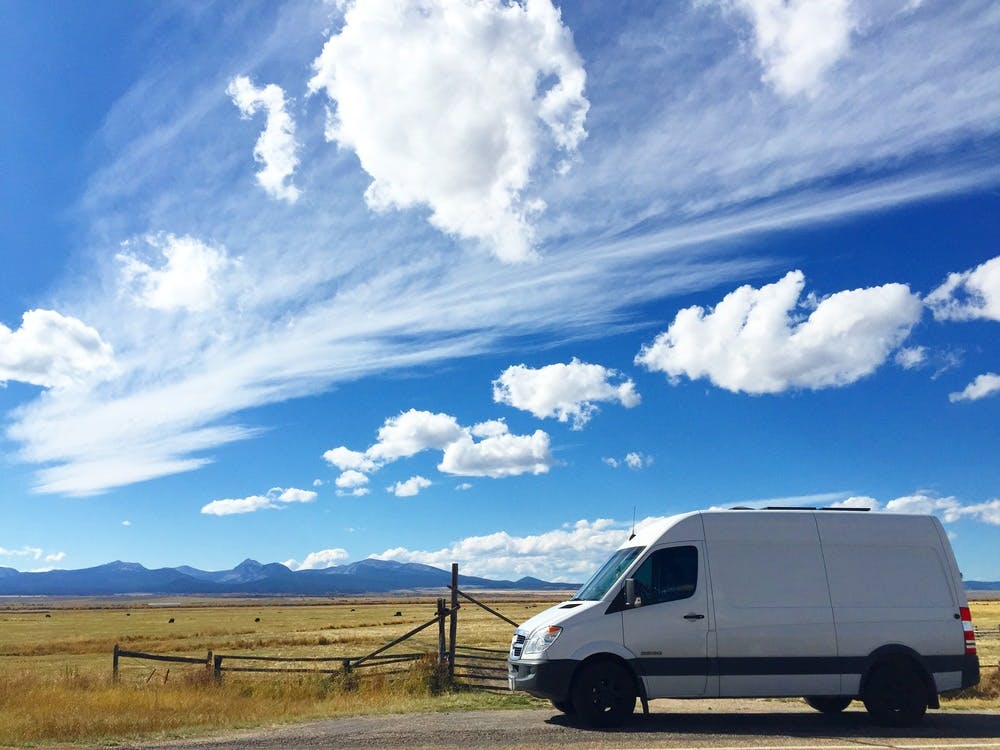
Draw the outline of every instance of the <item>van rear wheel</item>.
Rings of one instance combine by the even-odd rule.
[[[851,703],[852,698],[844,696],[806,696],[804,699],[809,706],[818,711],[825,714],[837,714],[842,712]]]
[[[562,701],[552,699],[551,702],[554,707],[559,711],[565,714],[570,715],[575,712],[572,702],[568,700]]]
[[[618,662],[601,660],[592,662],[584,665],[574,680],[571,698],[575,713],[586,725],[598,727],[613,727],[622,725],[634,711],[637,696],[635,684],[629,671]]]
[[[927,708],[927,697],[926,688],[920,674],[910,665],[904,662],[897,662],[876,666],[866,682],[862,698],[867,711],[877,723],[887,726],[902,727],[915,725],[923,718]]]

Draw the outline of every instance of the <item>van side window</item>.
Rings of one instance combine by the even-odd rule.
[[[696,546],[680,546],[657,550],[641,565],[634,575],[636,594],[642,606],[684,599],[692,596],[697,588],[698,552]]]

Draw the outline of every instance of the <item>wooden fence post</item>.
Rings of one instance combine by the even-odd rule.
[[[458,596],[458,563],[452,563],[451,572],[451,593],[450,634],[448,672],[449,682],[453,682],[455,668],[454,664],[455,658],[457,634],[457,612],[459,607]]]
[[[213,658],[213,678],[216,684],[221,683],[222,677],[222,668],[223,656],[216,654]]]
[[[208,650],[206,660],[206,673],[212,673],[214,664],[213,654],[213,650]]]
[[[444,598],[437,598],[437,605],[438,627],[438,653],[437,664],[439,670],[444,668],[446,656],[445,623],[445,617],[446,607]]]
[[[117,683],[119,680],[119,646],[117,643],[114,645],[113,656],[113,681]]]

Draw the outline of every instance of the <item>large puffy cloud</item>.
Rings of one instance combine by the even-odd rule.
[[[706,377],[718,386],[734,392],[777,393],[790,388],[821,388],[847,385],[873,372],[904,341],[921,316],[921,299],[901,283],[839,292],[817,302],[811,296],[800,303],[805,278],[800,271],[791,271],[779,281],[756,289],[746,284],[727,295],[712,311],[696,306],[680,310],[666,332],[659,334],[651,345],[644,345],[635,362],[674,378],[684,375],[692,379]]]
[[[802,94],[813,96],[818,94],[822,86],[824,74],[848,52],[851,34],[856,22],[853,16],[850,0],[723,0],[723,4],[733,6],[746,15],[753,24],[755,53],[764,67],[764,79],[780,93],[787,96]]]
[[[290,181],[298,162],[294,122],[286,109],[285,95],[282,88],[272,83],[260,88],[255,87],[247,76],[239,76],[232,80],[227,89],[227,93],[239,109],[243,118],[248,119],[262,108],[266,111],[266,124],[255,145],[253,154],[256,161],[263,166],[256,176],[258,182],[271,196],[293,203],[299,198],[299,190]]]
[[[546,473],[555,463],[550,450],[549,434],[537,429],[532,435],[522,435],[502,434],[475,441],[471,435],[464,435],[446,447],[438,469],[445,473],[461,476],[486,476],[496,478],[514,476],[527,473],[536,474]]]
[[[969,270],[949,274],[945,282],[929,294],[925,300],[937,320],[961,320],[984,319],[1000,321],[1000,255]]]
[[[992,373],[985,373],[978,376],[968,385],[961,391],[949,394],[949,401],[954,402],[972,400],[977,400],[1000,392],[1000,374]]]
[[[222,247],[214,247],[194,237],[163,233],[145,236],[142,240],[125,243],[124,249],[115,256],[119,263],[124,287],[137,303],[150,308],[167,311],[180,309],[198,313],[211,309],[218,301],[221,276],[236,263]],[[161,263],[155,265],[142,258],[148,247],[163,257]]]
[[[310,503],[316,499],[317,492],[295,488],[286,488],[276,487],[271,489],[264,495],[253,495],[242,498],[228,498],[211,501],[201,508],[201,514],[221,516],[250,513],[261,510],[281,508],[283,504],[298,503]]]
[[[543,205],[522,195],[533,172],[554,147],[570,157],[586,134],[583,125],[589,104],[584,96],[585,73],[569,32],[550,0],[528,0],[523,4],[501,0],[419,0],[367,0],[349,3],[341,31],[331,36],[315,63],[310,91],[324,91],[335,104],[328,121],[327,138],[355,151],[372,181],[364,196],[374,210],[429,206],[431,224],[448,233],[484,241],[502,261],[521,261],[534,256],[530,216]]]
[[[349,554],[346,549],[340,548],[332,548],[309,553],[301,563],[294,559],[290,559],[283,562],[285,566],[293,570],[302,570],[323,569],[331,567],[347,561],[349,558]]]
[[[18,381],[49,388],[64,388],[95,379],[104,379],[114,374],[114,352],[97,331],[75,318],[66,316],[52,310],[37,309],[24,312],[20,328],[12,330],[0,323],[0,385],[9,381]]]
[[[574,357],[568,364],[558,363],[538,368],[532,368],[522,364],[510,366],[493,382],[493,400],[527,411],[539,418],[555,417],[561,422],[572,420],[573,429],[581,429],[597,410],[596,402],[617,402],[628,408],[636,406],[641,400],[631,379],[614,382],[622,376],[617,371],[595,364],[585,363]]]

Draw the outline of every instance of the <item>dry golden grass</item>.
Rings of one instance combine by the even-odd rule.
[[[215,685],[203,667],[122,658],[120,665],[121,683],[111,681],[111,654],[115,643],[128,650],[205,658],[209,648],[218,653],[282,656],[361,656],[434,616],[433,599],[403,598],[393,600],[354,600],[292,605],[282,600],[233,603],[184,602],[171,607],[147,600],[80,608],[64,607],[0,610],[0,745],[48,742],[113,742],[157,735],[171,735],[322,717],[401,711],[522,706],[538,703],[525,696],[435,691],[433,662],[414,665],[407,673],[394,677],[364,675],[345,684],[342,675],[225,674],[221,685]],[[511,636],[512,626],[468,604],[459,611],[459,643],[505,649]],[[522,621],[552,602],[529,596],[489,602],[516,621]],[[432,626],[394,651],[433,653],[437,646],[437,628]]]
[[[166,683],[155,678],[147,683],[133,682],[114,684],[109,677],[89,677],[70,672],[60,676],[41,677],[32,673],[7,674],[0,682],[0,746],[48,742],[115,742],[149,736],[181,736],[201,731],[227,729],[314,718],[377,713],[519,706],[532,705],[533,701],[521,696],[461,692],[438,693],[433,690],[433,669],[418,663],[405,675],[394,679],[374,677],[347,684],[340,676],[227,675],[222,685],[215,685],[202,671],[174,674]]]
[[[87,606],[0,610],[0,745],[52,742],[116,742],[151,736],[176,736],[196,732],[331,716],[399,711],[520,706],[538,704],[527,697],[473,693],[434,693],[433,669],[425,663],[398,678],[364,678],[346,686],[339,675],[226,674],[221,686],[213,684],[203,667],[122,659],[120,684],[111,682],[111,654],[115,642],[129,650],[205,658],[207,651],[279,656],[360,656],[434,616],[433,599],[404,598],[295,603],[283,600],[209,602],[189,599],[169,607],[148,599]],[[978,642],[984,678],[978,689],[943,701],[947,708],[976,709],[1000,707],[1000,673],[987,667],[1000,661],[1000,600],[972,602],[973,619],[983,634]],[[459,615],[459,643],[504,649],[509,642],[512,626],[467,603]],[[487,602],[520,623],[553,602],[553,598],[490,595]],[[437,628],[432,626],[396,651],[435,652]]]

